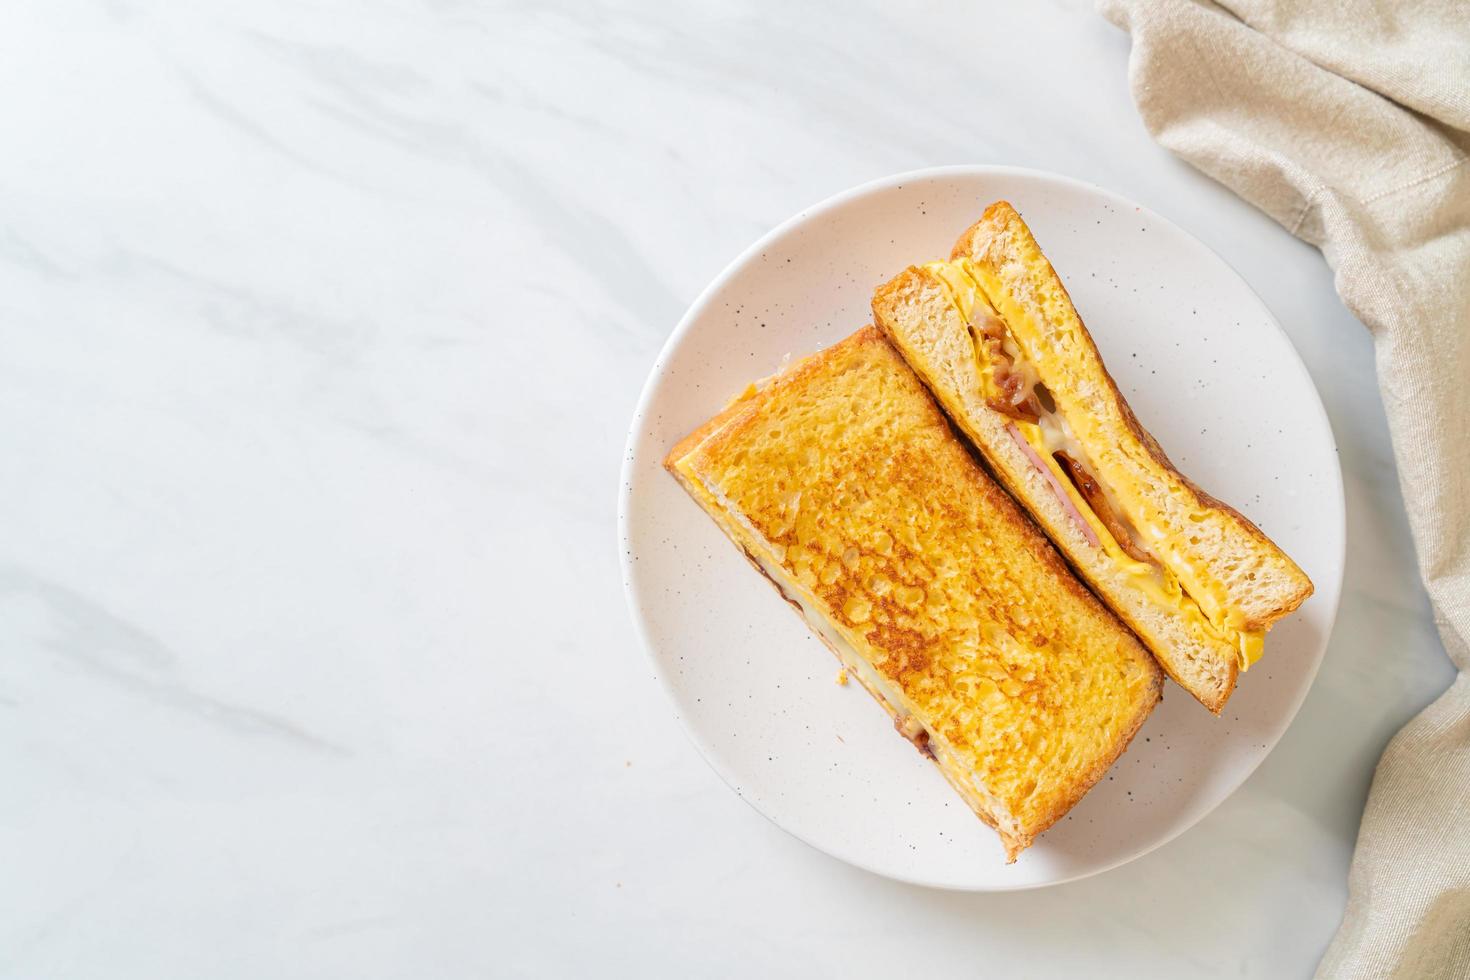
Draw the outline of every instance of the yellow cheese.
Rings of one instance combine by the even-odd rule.
[[[1212,576],[1181,536],[1171,533],[1127,471],[1097,460],[1083,448],[1084,444],[1106,444],[1099,422],[1084,411],[1064,414],[1060,409],[1066,393],[1049,386],[1059,410],[1044,417],[1042,425],[1018,420],[1014,423],[1093,530],[1111,560],[1159,604],[1174,608],[1207,632],[1237,648],[1240,670],[1246,670],[1263,655],[1264,631],[1243,631],[1244,617],[1229,605],[1225,586]],[[967,257],[957,261],[929,263],[924,268],[943,282],[948,294],[967,325],[975,323],[975,316],[1001,316],[1010,338],[1005,348],[1029,381],[1048,379],[1047,364],[1053,353],[1042,343],[1042,331],[1023,307],[1011,302],[998,310],[985,286],[985,273]],[[1139,562],[1125,552],[1052,457],[1061,448],[1093,474],[1115,512],[1124,518],[1139,536],[1138,545],[1159,563]],[[982,364],[980,374],[988,398],[994,385],[992,373]]]
[[[965,273],[958,263],[937,262],[926,265],[925,269],[938,277],[944,282],[948,296],[957,309],[971,334],[972,346],[975,352],[977,373],[980,383],[982,396],[991,404],[1001,401],[1002,397],[995,382],[993,366],[985,362],[981,344],[974,332],[979,318],[999,317],[972,278]]]

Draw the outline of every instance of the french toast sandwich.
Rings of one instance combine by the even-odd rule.
[[[878,330],[868,326],[748,391],[670,450],[664,465],[888,713],[898,731],[929,757],[979,818],[998,832],[1009,862],[1071,808],[1118,758],[1161,697],[1162,673],[1144,647],[1071,573],[1062,559],[1011,498],[988,476],[919,379]]]

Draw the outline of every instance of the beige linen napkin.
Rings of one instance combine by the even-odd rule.
[[[1133,36],[1129,75],[1134,98],[1150,132],[1165,146],[1267,212],[1294,234],[1322,249],[1344,303],[1371,331],[1406,506],[1421,569],[1446,649],[1461,672],[1449,690],[1394,736],[1378,765],[1359,834],[1344,919],[1318,970],[1321,977],[1470,978],[1470,674],[1470,436],[1470,165],[1470,0],[1278,0],[1099,0],[1102,13]]]

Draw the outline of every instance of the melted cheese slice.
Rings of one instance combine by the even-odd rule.
[[[1052,474],[1096,535],[1108,558],[1159,605],[1174,609],[1205,632],[1236,648],[1242,672],[1262,657],[1265,632],[1243,630],[1244,616],[1229,607],[1226,588],[1208,572],[1180,535],[1172,533],[1127,474],[1099,468],[1082,444],[1103,438],[1098,422],[1085,413],[1064,414],[1058,405],[1058,411],[1044,413],[1038,424],[1013,419],[1015,426]],[[957,261],[929,263],[923,268],[941,280],[966,324],[974,324],[976,316],[1000,316],[1010,335],[1005,348],[1028,386],[1043,378],[1038,368],[1041,330],[1024,310],[998,311],[983,287],[983,274],[968,257]],[[1136,543],[1159,563],[1141,562],[1127,554],[1052,456],[1059,449],[1083,465],[1097,481],[1113,511],[1138,533]],[[982,366],[979,377],[988,397],[995,388],[993,373]]]

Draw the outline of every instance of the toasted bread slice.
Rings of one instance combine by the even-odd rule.
[[[960,239],[949,262],[910,268],[876,292],[873,307],[876,321],[1011,491],[1109,606],[1141,637],[1172,678],[1216,714],[1233,692],[1239,671],[1259,657],[1265,631],[1312,594],[1311,581],[1270,539],[1239,513],[1202,491],[1178,472],[1134,415],[1113,381],[1060,280],[1014,208],[998,201]]]
[[[664,464],[895,720],[898,730],[930,757],[979,818],[998,831],[1010,861],[1074,805],[1119,756],[1159,699],[1163,675],[1141,645],[1071,574],[1048,542],[984,472],[952,430],[918,379],[877,331],[869,326],[821,353],[810,356],[728,408],[674,447]]]

